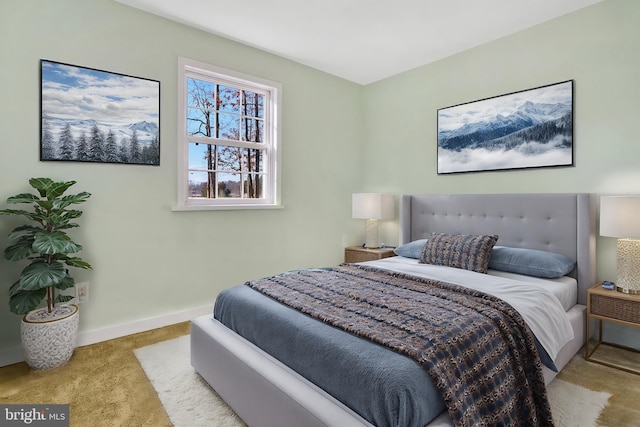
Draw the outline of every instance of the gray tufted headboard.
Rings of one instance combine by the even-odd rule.
[[[586,305],[586,289],[595,284],[595,204],[593,195],[581,193],[543,193],[539,194],[474,194],[452,195],[400,195],[400,244],[427,237],[431,232],[466,234],[495,234],[499,236],[498,245],[543,250],[562,254],[576,261],[576,269],[570,274],[578,280],[578,303]]]

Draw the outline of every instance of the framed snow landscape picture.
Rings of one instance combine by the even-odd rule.
[[[41,60],[41,130],[40,161],[72,161],[151,165],[160,165],[159,121],[160,117],[160,82],[152,80],[46,60]]]
[[[437,123],[437,168],[438,174],[531,168],[573,165],[573,80],[571,80],[444,108],[438,110]]]

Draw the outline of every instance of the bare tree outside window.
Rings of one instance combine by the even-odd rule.
[[[218,198],[228,197],[251,198],[263,198],[262,185],[264,171],[262,167],[262,159],[266,148],[263,143],[264,113],[264,95],[231,86],[210,81],[188,78],[187,83],[187,135],[206,138],[206,141],[199,140],[190,141],[189,157],[204,161],[189,164],[190,177],[189,184],[191,197]]]

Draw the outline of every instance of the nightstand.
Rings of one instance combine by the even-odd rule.
[[[592,357],[601,344],[619,348],[640,354],[640,350],[616,344],[603,341],[602,324],[602,320],[614,322],[634,327],[640,327],[640,295],[632,295],[626,294],[613,290],[607,290],[602,287],[602,283],[598,283],[587,290],[587,312],[585,356],[586,360],[640,375],[640,370],[633,369],[610,362],[596,359]],[[593,349],[590,349],[590,327],[591,319],[597,319],[598,327],[598,339]]]
[[[353,263],[377,260],[389,257],[396,256],[392,248],[376,249],[369,249],[358,246],[345,247],[345,263]]]

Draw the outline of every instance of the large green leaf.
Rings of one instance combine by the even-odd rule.
[[[82,215],[82,211],[74,210],[61,210],[59,211],[51,212],[45,220],[45,225],[53,227],[57,229],[64,228],[68,225],[70,220],[74,219]]]
[[[33,203],[37,204],[40,208],[46,211],[50,211],[54,206],[54,202],[49,200],[43,199],[39,199],[33,202]]]
[[[10,232],[8,236],[9,240],[17,240],[21,239],[28,238],[32,240],[35,233],[41,230],[43,228],[26,225],[15,228],[12,232]]]
[[[20,289],[25,290],[32,291],[43,288],[53,286],[59,283],[66,277],[67,273],[64,264],[57,262],[50,264],[40,260],[36,260],[24,269],[20,277]]]
[[[34,251],[40,253],[50,255],[75,253],[82,250],[82,246],[74,242],[62,231],[56,231],[48,232],[43,230],[35,234],[35,239],[32,246]]]
[[[56,302],[67,302],[73,299],[75,297],[67,295],[62,295],[60,294],[56,296],[55,301]]]
[[[64,225],[65,221],[63,217],[62,217],[57,213],[50,212],[46,217],[44,221],[46,227],[58,228],[59,225]]]
[[[70,210],[64,210],[64,211],[60,213],[60,217],[64,219],[66,221],[80,217],[83,213],[82,211],[78,210],[68,209]]]
[[[23,315],[36,308],[46,296],[46,289],[40,289],[36,291],[22,291],[12,295],[9,301],[10,311],[19,315]]]
[[[13,261],[19,261],[29,257],[33,254],[32,244],[33,240],[32,239],[24,238],[5,248],[4,255],[6,260]]]
[[[32,202],[40,200],[37,196],[30,193],[22,193],[8,198],[7,201],[8,204],[33,203]]]
[[[80,258],[78,257],[61,257],[60,260],[65,262],[68,265],[74,267],[85,269],[92,269],[91,265]]]
[[[72,287],[75,285],[75,281],[72,277],[67,274],[67,275],[61,282],[56,285],[55,286],[56,289],[64,290]]]
[[[55,182],[50,186],[48,190],[47,197],[50,200],[57,199],[65,193],[67,189],[76,183],[76,181],[69,181],[67,182]]]
[[[12,295],[20,290],[19,283],[20,285],[20,281],[19,279],[11,285],[9,291],[9,295]]]
[[[4,209],[0,210],[0,215],[18,215],[29,216],[33,213],[25,210],[9,209]]]
[[[64,224],[60,224],[56,226],[56,229],[61,230],[79,227],[80,226],[76,223],[72,223],[71,222]]]
[[[41,197],[45,197],[49,200],[55,199],[59,197],[70,187],[76,183],[76,181],[60,182],[55,182],[48,178],[33,178],[30,180],[30,184],[33,188],[37,189]]]
[[[40,222],[43,220],[44,216],[42,213],[38,212],[32,212],[23,210],[5,209],[4,210],[0,210],[0,215],[21,215],[27,218],[35,221]]]
[[[49,178],[32,178],[29,180],[29,184],[38,191],[41,197],[46,197],[47,191],[49,187],[53,182],[54,181]]]
[[[90,193],[86,192],[80,192],[80,193],[73,195],[69,195],[65,196],[60,199],[60,202],[68,204],[75,204],[82,203],[89,199],[91,195]]]

